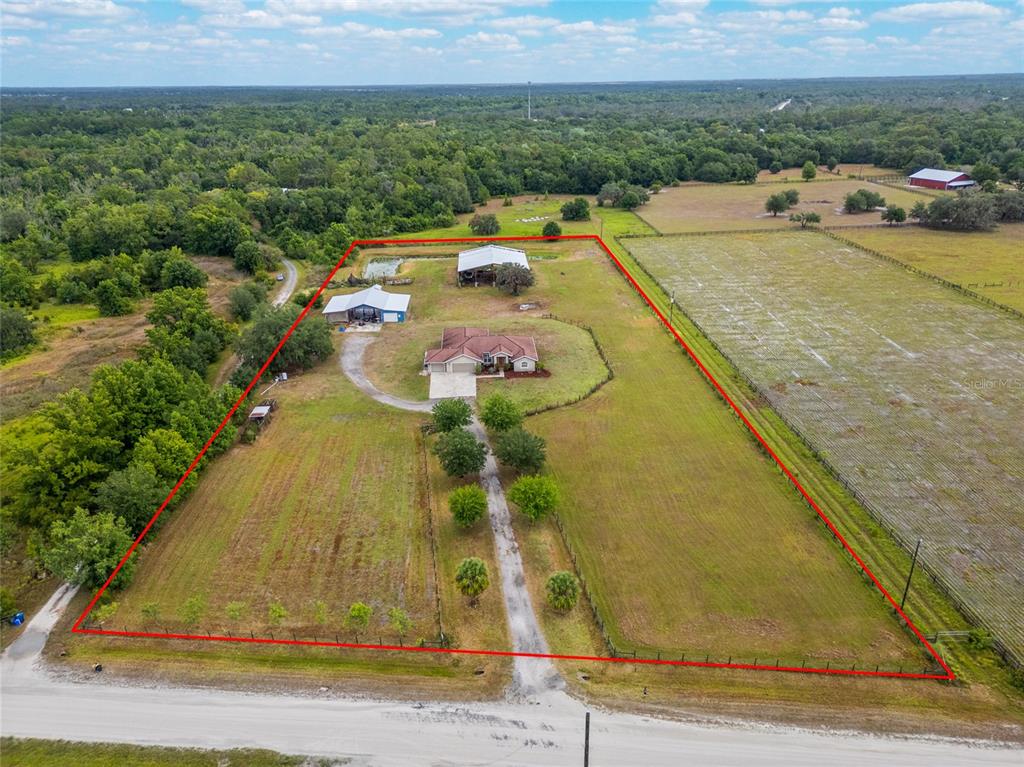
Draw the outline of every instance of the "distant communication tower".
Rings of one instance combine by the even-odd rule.
[[[528,80],[528,121],[532,120],[532,83]]]

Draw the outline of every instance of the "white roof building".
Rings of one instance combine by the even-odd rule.
[[[488,245],[461,252],[458,257],[458,272],[472,271],[481,268],[511,263],[519,265],[529,269],[525,251],[496,245]]]
[[[329,321],[338,322],[361,320],[376,322],[404,322],[411,298],[409,294],[387,293],[378,284],[351,294],[333,296],[322,311]]]

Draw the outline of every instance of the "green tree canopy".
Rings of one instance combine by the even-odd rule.
[[[470,598],[472,605],[477,603],[479,596],[489,587],[489,575],[487,565],[478,557],[469,557],[462,560],[457,567],[455,578],[456,584],[462,594]]]
[[[578,197],[573,200],[564,204],[561,208],[562,218],[566,221],[585,221],[590,220],[590,210],[588,201],[582,197]]]
[[[0,353],[6,355],[20,351],[35,343],[35,332],[33,323],[23,311],[7,306],[0,306]]]
[[[564,612],[571,610],[577,603],[580,592],[579,584],[576,578],[570,571],[559,571],[552,574],[546,582],[546,598],[548,603],[553,609]]]
[[[438,401],[431,409],[433,426],[437,432],[446,432],[461,428],[469,424],[472,418],[472,411],[470,407],[464,400],[452,398]]]
[[[514,428],[522,424],[524,416],[518,405],[505,395],[499,392],[495,392],[484,400],[480,410],[480,419],[489,430],[499,432]]]
[[[811,181],[817,176],[817,169],[814,163],[810,159],[803,164],[801,175],[804,181]]]
[[[538,436],[531,434],[520,427],[516,427],[499,433],[496,439],[494,452],[496,457],[501,463],[514,469],[521,473],[536,474],[542,469],[546,458],[545,440]]]
[[[530,269],[519,264],[506,263],[498,265],[495,271],[495,283],[496,287],[506,293],[517,296],[523,288],[530,287],[535,283],[534,274]]]
[[[449,476],[458,477],[480,472],[483,468],[486,460],[486,447],[480,442],[468,431],[464,429],[455,429],[441,434],[434,447],[434,452],[438,457],[443,468]]]
[[[514,503],[524,515],[534,522],[551,512],[558,505],[559,495],[557,486],[552,478],[545,476],[525,476],[520,478],[508,489],[507,498]]]
[[[42,548],[44,562],[48,570],[69,582],[91,588],[97,588],[103,584],[128,550],[133,540],[124,521],[110,513],[99,513],[91,515],[83,508],[78,508],[69,520],[56,519],[50,528],[47,544]],[[134,554],[121,569],[111,585],[115,588],[122,588],[130,582],[135,568]]]
[[[500,224],[497,218],[494,214],[477,214],[471,220],[469,224],[470,229],[475,235],[482,236],[492,236],[497,234],[500,230]]]
[[[240,385],[245,385],[272,352],[298,317],[302,310],[294,304],[288,303],[278,308],[266,308],[259,311],[252,327],[243,333],[236,344],[236,351],[243,363],[233,378]],[[297,325],[288,340],[271,362],[267,372],[273,375],[285,371],[298,371],[307,369],[334,354],[330,328],[321,316],[310,316]]]
[[[483,517],[487,510],[487,494],[479,485],[471,484],[454,489],[449,495],[448,504],[455,523],[464,528],[470,527]]]
[[[373,612],[371,607],[362,602],[355,602],[350,607],[345,619],[345,626],[356,634],[357,640],[359,635],[368,629]]]

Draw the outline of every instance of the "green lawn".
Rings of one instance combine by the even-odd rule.
[[[480,320],[473,325],[489,328],[494,333],[534,336],[543,365],[551,373],[550,377],[504,379],[484,378],[478,379],[478,396],[483,397],[493,392],[500,391],[519,403],[524,410],[532,410],[578,400],[607,377],[607,369],[602,362],[591,337],[584,329],[552,319],[539,319],[525,316],[507,320]],[[442,330],[450,324],[436,320],[420,320],[385,327],[379,337],[366,351],[366,367],[371,379],[382,390],[408,399],[423,400],[428,396],[429,377],[420,374],[424,351],[439,346]],[[424,264],[424,269],[437,268],[438,264]]]
[[[337,760],[333,760],[288,756],[269,751],[253,749],[207,750],[98,743],[82,743],[5,737],[0,742],[6,767],[48,767],[73,764],[77,767],[121,767],[126,764],[135,767],[315,767],[342,764]]]

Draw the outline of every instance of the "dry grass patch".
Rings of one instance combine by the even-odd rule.
[[[992,232],[960,232],[938,231],[916,226],[843,231],[843,236],[860,244],[976,292],[1002,304],[1024,311],[1024,224],[1004,224]]]
[[[822,217],[822,225],[881,224],[880,216],[876,213],[849,215],[842,212],[845,195],[865,187],[878,192],[884,196],[888,204],[901,206],[908,210],[919,200],[928,202],[931,198],[909,191],[876,185],[857,180],[839,179],[806,183],[796,180],[791,186],[787,184],[715,185],[685,186],[664,189],[636,212],[642,219],[663,233],[673,233],[779,227],[790,228],[798,226],[788,221],[788,213],[774,217],[764,211],[765,199],[783,189],[793,188],[799,191],[801,200],[790,212],[814,211]]]

